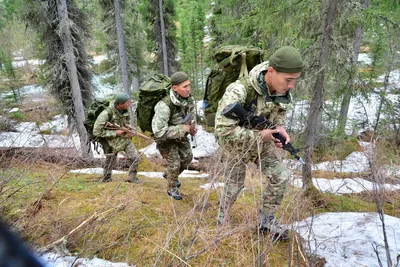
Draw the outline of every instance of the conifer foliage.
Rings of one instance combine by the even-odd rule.
[[[92,75],[89,68],[85,44],[86,35],[86,17],[78,8],[73,0],[49,0],[45,1],[26,1],[27,9],[26,19],[29,21],[29,25],[36,28],[39,34],[45,50],[45,58],[47,70],[46,75],[46,83],[51,93],[61,102],[64,111],[75,124],[77,128],[82,144],[87,144],[87,137],[83,122],[85,118],[84,108],[89,106],[92,98],[91,85]],[[62,7],[66,13],[63,18]]]

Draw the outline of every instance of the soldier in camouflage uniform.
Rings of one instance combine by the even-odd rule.
[[[218,217],[218,224],[225,224],[230,222],[230,210],[239,193],[244,187],[246,164],[254,161],[258,167],[260,163],[263,176],[263,186],[260,213],[260,219],[259,230],[265,232],[271,232],[288,235],[288,231],[278,229],[274,214],[279,207],[285,191],[288,178],[288,173],[282,161],[282,144],[271,135],[278,132],[290,143],[290,138],[285,129],[285,115],[291,101],[290,90],[294,88],[295,82],[300,76],[304,65],[300,55],[297,50],[292,47],[287,46],[279,49],[271,56],[269,62],[264,62],[254,67],[250,72],[248,77],[244,77],[229,85],[219,103],[215,121],[215,134],[222,151],[226,169],[224,177],[225,186],[220,199]],[[244,106],[249,106],[254,111],[254,115],[265,116],[274,126],[260,131],[248,129],[238,125],[238,120],[231,119],[221,114],[224,109],[235,101]]]
[[[125,151],[127,159],[130,163],[130,166],[128,172],[128,178],[125,182],[136,183],[142,182],[136,177],[138,166],[141,160],[140,155],[135,148],[131,140],[132,135],[126,133],[122,130],[110,130],[104,128],[107,122],[114,123],[122,127],[129,125],[130,119],[129,109],[131,102],[129,95],[125,93],[120,93],[115,95],[115,100],[111,101],[109,107],[102,111],[96,120],[93,129],[93,134],[96,136],[101,138],[100,142],[106,155],[106,158],[102,182],[112,182],[111,175],[117,159],[118,152]]]
[[[195,135],[197,131],[194,120],[188,124],[183,124],[182,120],[190,113],[195,121],[196,116],[195,104],[194,100],[190,95],[190,83],[188,75],[183,72],[176,72],[171,77],[171,82],[172,88],[164,98],[158,102],[154,109],[155,114],[152,120],[152,128],[157,147],[163,157],[167,162],[166,172],[163,177],[167,178],[168,186],[167,194],[177,200],[183,199],[178,190],[180,183],[177,178],[181,172],[186,169],[192,160],[193,156],[188,138],[188,134]]]

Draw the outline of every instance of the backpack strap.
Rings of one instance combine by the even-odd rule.
[[[240,71],[239,78],[244,77],[248,77],[249,75],[246,62],[246,53],[244,52],[245,53],[241,53],[241,67]]]
[[[177,108],[172,102],[169,95],[169,91],[168,91],[166,96],[163,97],[161,101],[162,101],[169,107],[170,111],[170,115],[169,122],[172,119],[173,115],[176,111]]]
[[[257,94],[255,90],[251,84],[249,80],[249,76],[244,76],[239,78],[240,81],[245,88],[246,89],[246,93],[245,108],[247,108],[254,104],[257,104]]]

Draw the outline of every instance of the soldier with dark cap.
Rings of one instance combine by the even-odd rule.
[[[268,62],[263,62],[252,69],[247,77],[242,78],[229,85],[219,103],[215,121],[215,134],[223,154],[225,171],[224,181],[225,185],[220,200],[217,224],[226,224],[230,223],[230,215],[232,206],[244,186],[247,163],[253,162],[260,166],[263,177],[262,196],[259,217],[259,232],[269,232],[280,238],[287,238],[289,232],[280,226],[276,221],[275,214],[283,198],[289,176],[285,166],[282,162],[283,151],[281,142],[272,135],[278,132],[286,139],[286,143],[290,142],[290,138],[285,129],[285,116],[291,101],[290,90],[294,88],[296,80],[300,77],[304,66],[301,56],[295,48],[288,46],[284,46],[273,53]],[[235,102],[248,107],[253,114],[266,117],[273,125],[269,128],[257,131],[239,126],[239,121],[220,114],[226,107]]]
[[[112,170],[115,166],[118,152],[124,151],[130,166],[128,172],[128,178],[125,182],[136,183],[142,182],[136,177],[138,166],[141,160],[140,155],[135,148],[131,140],[132,135],[122,130],[105,129],[105,125],[109,122],[124,127],[129,125],[130,119],[129,108],[131,104],[131,100],[128,94],[124,93],[117,93],[114,100],[110,102],[109,106],[101,112],[96,121],[93,128],[93,134],[98,137],[102,138],[101,144],[106,155],[106,160],[104,166],[104,170],[102,182],[108,182],[112,181],[111,174],[112,174]]]
[[[163,99],[158,102],[154,109],[155,113],[152,120],[152,128],[157,147],[163,157],[167,162],[167,167],[164,176],[168,183],[168,187],[167,194],[177,201],[183,199],[178,190],[181,184],[178,180],[179,174],[185,170],[192,160],[193,156],[188,138],[189,134],[194,136],[198,130],[192,125],[196,125],[194,120],[191,124],[188,123],[184,124],[183,120],[188,114],[192,114],[195,121],[196,115],[195,102],[190,93],[191,86],[188,75],[183,72],[176,72],[171,77],[171,89]]]

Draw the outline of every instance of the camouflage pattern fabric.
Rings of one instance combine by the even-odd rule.
[[[133,144],[131,139],[123,136],[116,136],[116,131],[104,129],[104,125],[108,122],[114,123],[123,126],[129,125],[130,118],[129,111],[124,112],[122,113],[114,107],[114,101],[111,101],[107,112],[107,110],[102,111],[94,124],[93,133],[95,136],[104,138],[101,143],[103,147],[104,152],[106,155],[106,160],[104,166],[104,177],[111,177],[111,172],[115,165],[117,157],[118,152],[125,151],[127,159],[131,164],[128,172],[130,178],[132,174],[136,178],[137,168],[141,160],[140,155],[135,148]],[[111,116],[109,115],[109,111],[110,111]]]
[[[192,97],[185,99],[179,96],[171,89],[168,94],[173,105],[175,105],[174,113],[171,116],[171,110],[169,106],[163,101],[158,102],[154,109],[155,113],[152,120],[152,129],[154,136],[155,142],[165,141],[171,139],[180,139],[188,135],[184,130],[183,125],[181,121],[187,114],[192,113],[195,120],[196,114],[195,103]]]
[[[246,170],[246,164],[253,161],[258,167],[261,163],[261,170],[263,177],[263,188],[260,212],[263,214],[274,214],[281,202],[286,188],[286,183],[289,177],[285,167],[282,161],[283,150],[275,147],[273,141],[263,142],[261,139],[261,135],[256,131],[240,127],[237,120],[227,118],[220,113],[229,105],[237,101],[244,106],[246,105],[247,90],[256,90],[256,98],[255,115],[264,116],[272,122],[274,126],[285,125],[285,114],[291,103],[274,102],[271,98],[263,96],[259,85],[257,79],[261,72],[267,71],[268,66],[267,62],[263,62],[252,69],[249,75],[250,86],[247,87],[239,80],[229,85],[225,93],[219,102],[216,118],[215,134],[220,147],[221,153],[223,153],[224,178],[225,186],[220,199],[218,218],[218,223],[228,223],[230,219],[230,210],[238,195],[244,186]]]
[[[178,188],[177,187],[178,177],[181,172],[185,170],[192,160],[193,156],[189,140],[185,136],[184,138],[175,140],[170,140],[162,142],[157,143],[157,148],[162,156],[167,162],[166,174],[166,178],[168,183],[168,192]]]
[[[196,116],[196,112],[194,99],[190,97],[186,99],[182,98],[170,89],[169,94],[170,100],[175,107],[172,111],[164,101],[159,101],[155,107],[155,114],[152,120],[152,128],[157,147],[163,157],[167,162],[167,171],[166,169],[169,191],[176,188],[176,184],[179,174],[185,169],[191,161],[193,157],[189,141],[187,137],[188,133],[184,132],[182,121],[183,118],[189,113],[193,114],[194,119]]]

